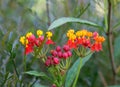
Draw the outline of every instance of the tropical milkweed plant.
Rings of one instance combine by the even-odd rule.
[[[19,40],[24,47],[24,55],[32,54],[34,57],[31,64],[34,62],[35,58],[39,58],[43,63],[46,67],[45,67],[49,75],[48,75],[44,72],[39,72],[34,70],[28,71],[26,71],[26,64],[25,66],[26,61],[24,61],[25,72],[24,73],[38,77],[39,76],[44,77],[51,83],[51,87],[76,87],[76,85],[78,78],[81,69],[84,65],[90,58],[94,52],[98,52],[102,50],[102,44],[105,40],[105,38],[104,37],[99,35],[96,31],[92,32],[87,30],[88,29],[80,29],[77,31],[76,31],[73,29],[69,29],[66,33],[66,40],[63,45],[56,44],[56,42],[52,40],[52,37],[54,37],[54,35],[51,31],[52,29],[57,27],[65,23],[70,22],[79,22],[81,23],[91,25],[100,28],[97,24],[87,21],[74,18],[64,18],[65,21],[61,21],[64,19],[62,18],[61,18],[52,23],[47,32],[43,32],[43,31],[38,29],[35,34],[31,32],[29,32],[25,35],[20,37],[20,40]],[[73,58],[73,53],[78,56],[77,60],[73,63],[71,63]]]

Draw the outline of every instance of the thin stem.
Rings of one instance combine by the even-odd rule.
[[[69,16],[69,11],[68,0],[64,0],[64,4],[65,14],[67,16]]]
[[[81,13],[76,16],[77,17],[81,17],[82,16],[84,12],[87,12],[85,11],[89,8],[90,4],[90,3],[80,12]]]
[[[19,78],[19,73],[18,73],[16,65],[13,59],[12,58],[12,63],[14,67],[17,77]]]
[[[113,36],[112,31],[110,24],[111,26],[111,9],[112,11],[111,6],[111,2],[112,1],[108,0],[108,19],[107,17],[108,21],[108,33],[107,31],[108,35],[108,44],[109,52],[110,58],[109,56],[110,60],[113,74],[113,82],[115,85],[116,81],[116,68],[114,60],[113,47],[112,40],[113,42],[112,38],[112,34]]]
[[[102,82],[104,87],[107,87],[107,83],[101,71],[99,69],[98,73]]]
[[[79,65],[76,77],[72,87],[76,87],[76,85],[79,75],[81,69],[82,59],[80,59],[80,65]]]
[[[49,10],[49,0],[46,0],[46,8],[48,20],[48,23],[47,23],[49,27],[50,23],[50,19]]]
[[[33,87],[33,86],[37,81],[39,79],[36,78],[34,82],[29,86],[32,87]]]
[[[24,62],[24,73],[26,70],[26,55],[24,55],[23,64]]]

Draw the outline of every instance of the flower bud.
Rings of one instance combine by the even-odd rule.
[[[47,56],[47,59],[51,59],[52,57],[51,56]]]
[[[97,32],[93,32],[93,38],[96,38],[99,34]]]
[[[63,54],[63,58],[67,59],[68,57],[68,53],[66,52],[64,53]]]
[[[47,66],[50,66],[51,64],[51,60],[49,59],[48,58],[45,62],[46,67]]]
[[[56,56],[54,59],[53,57],[53,61],[54,65],[55,65],[59,64],[59,60]]]
[[[58,51],[58,57],[61,58],[63,57],[62,54],[61,50],[59,53]]]
[[[52,56],[56,57],[58,53],[57,52],[56,50],[51,50],[51,52]]]
[[[60,52],[61,51],[61,47],[59,46],[57,46],[56,49],[57,52]]]
[[[52,87],[56,87],[56,85],[54,84],[52,84]]]
[[[63,48],[64,51],[66,52],[70,50],[69,46],[68,45],[64,45]]]
[[[72,52],[70,51],[67,52],[68,57],[71,57],[72,56]]]

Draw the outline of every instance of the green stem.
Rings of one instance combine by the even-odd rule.
[[[112,4],[110,0],[108,0],[108,14],[107,18],[108,24],[108,32],[107,30],[108,37],[107,35],[108,39],[108,47],[109,51],[108,49],[109,53],[109,56],[111,57],[109,57],[112,69],[113,77],[113,81],[112,81],[115,85],[117,81],[116,80],[116,65],[114,59],[115,59],[114,56],[113,43],[113,35],[111,26],[112,12]]]
[[[26,70],[26,55],[24,55],[23,64],[24,62],[24,73]]]
[[[16,74],[19,80],[19,73],[18,73],[16,65],[13,59],[12,58],[12,63],[14,67]]]
[[[82,59],[80,59],[80,63],[78,69],[77,74],[72,87],[76,87],[76,85],[79,75],[81,69]]]

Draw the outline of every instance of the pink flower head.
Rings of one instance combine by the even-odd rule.
[[[72,52],[70,51],[67,52],[68,57],[71,57],[72,56]]]
[[[52,57],[48,56],[46,62],[45,60],[45,65],[48,66],[52,65],[51,64],[51,58]]]
[[[68,57],[68,53],[66,52],[64,53],[63,54],[63,58],[67,59]]]
[[[57,51],[55,50],[51,50],[51,53],[54,57],[58,55]]]
[[[70,47],[68,45],[64,45],[63,48],[64,51],[66,52],[70,50]]]
[[[93,32],[93,38],[96,38],[99,34],[97,32]]]
[[[59,64],[60,61],[59,60],[56,56],[54,59],[53,57],[53,64],[55,65]]]
[[[59,46],[57,46],[56,49],[57,52],[60,52],[61,51],[61,47]]]
[[[61,50],[59,53],[58,51],[58,57],[61,58],[63,57],[62,54]]]

